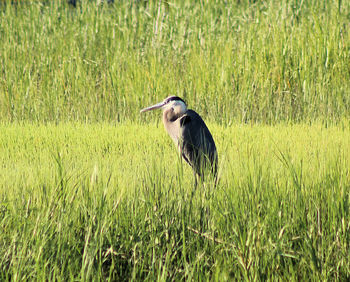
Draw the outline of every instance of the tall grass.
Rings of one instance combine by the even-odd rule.
[[[247,1],[117,1],[113,4],[98,5],[90,1],[80,1],[76,8],[64,1],[0,2],[0,193],[0,280],[217,280],[350,280],[349,246],[350,156],[349,116],[350,96],[350,1]],[[195,189],[192,172],[176,153],[172,143],[156,121],[146,125],[156,114],[139,119],[139,109],[169,95],[179,95],[207,121],[218,147],[219,159],[219,182],[217,186],[209,181]]]
[[[154,125],[144,126],[129,124],[114,126],[103,124],[84,125],[67,123],[58,125],[0,125],[0,150],[0,280],[170,280],[174,279],[215,280],[219,281],[236,279],[259,280],[273,279],[290,280],[346,280],[350,278],[349,241],[350,161],[349,128],[298,125],[292,126],[237,126],[225,127],[209,124],[217,142],[220,159],[220,180],[215,190],[210,182],[193,190],[192,170],[178,158],[171,141],[161,129]]]
[[[280,121],[314,121],[337,122],[341,119],[349,117],[350,70],[349,27],[350,1],[255,1],[225,1],[217,3],[213,1],[117,1],[110,5],[98,5],[83,0],[75,9],[64,1],[34,2],[30,4],[0,5],[0,63],[1,67],[0,86],[0,118],[4,121],[129,121],[138,120],[138,110],[143,106],[172,94],[184,97],[191,106],[213,121],[225,124],[232,122],[253,122],[274,123]]]

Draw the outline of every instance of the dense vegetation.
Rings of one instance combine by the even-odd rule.
[[[57,125],[21,125],[1,126],[0,169],[0,280],[63,280],[138,279],[215,279],[219,281],[243,278],[264,280],[268,278],[287,280],[344,280],[350,278],[349,244],[350,240],[350,130],[333,127],[326,129],[322,126],[241,126],[225,127],[210,125],[218,145],[220,160],[220,181],[215,190],[210,182],[193,191],[192,170],[178,159],[170,139],[160,127],[129,124],[115,126],[103,124],[83,125],[74,123]]]
[[[90,2],[80,1],[75,9],[64,1],[35,2],[31,4],[2,5],[0,13],[0,63],[1,67],[0,96],[0,119],[7,121],[75,121],[138,120],[138,110],[143,106],[172,94],[184,97],[190,105],[212,120],[226,124],[232,121],[274,123],[278,121],[310,121],[319,120],[335,122],[344,117],[349,117],[350,103],[350,5],[349,1],[258,1],[254,3],[236,1],[117,1],[113,4],[97,5]]]
[[[278,1],[118,1],[101,4],[81,0],[75,7],[66,1],[0,1],[0,280],[85,280],[218,280],[350,280],[350,2],[308,0]],[[203,116],[216,141],[219,155],[219,181],[216,187],[209,181],[194,189],[192,171],[175,152],[174,146],[159,122],[159,112],[140,117],[138,110],[171,94],[184,97],[188,104]]]

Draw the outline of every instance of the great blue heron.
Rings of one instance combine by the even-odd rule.
[[[163,109],[163,122],[166,130],[178,148],[182,156],[185,160],[193,169],[194,173],[198,175],[204,181],[204,173],[211,173],[216,179],[217,171],[217,164],[218,160],[216,146],[211,134],[203,120],[195,111],[188,109],[184,100],[176,96],[170,96],[161,102],[143,109],[139,112],[144,112],[160,108]],[[197,180],[195,176],[195,182],[197,185]]]

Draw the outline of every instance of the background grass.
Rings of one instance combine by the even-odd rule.
[[[349,117],[350,69],[350,5],[349,1],[227,1],[223,2],[205,1],[117,1],[113,4],[98,5],[82,0],[75,9],[64,1],[38,2],[1,6],[0,34],[2,41],[0,48],[1,79],[0,84],[0,119],[7,121],[87,121],[138,120],[138,110],[148,104],[160,100],[169,95],[178,95],[185,98],[189,105],[211,120],[225,124],[232,122],[255,122],[274,123],[280,121],[315,121],[335,122],[344,117]]]
[[[350,154],[349,118],[350,92],[350,1],[237,1],[119,1],[107,6],[81,0],[75,9],[64,1],[0,2],[0,280],[218,280],[350,280],[349,246]],[[179,95],[208,122],[219,151],[220,181],[216,189],[210,181],[193,190],[193,176],[190,168],[180,160],[171,141],[160,124],[159,112],[139,117],[140,109],[169,95]]]

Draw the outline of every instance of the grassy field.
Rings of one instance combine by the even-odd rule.
[[[222,127],[213,124],[209,125],[217,141],[220,159],[220,181],[215,190],[210,182],[194,190],[191,169],[180,161],[173,145],[161,125],[107,124],[91,125],[70,123],[59,125],[1,125],[0,219],[1,223],[0,279],[70,280],[131,279],[216,279],[220,281],[235,278],[259,279],[276,278],[297,280],[322,279],[348,279],[350,274],[349,238],[350,230],[350,133],[349,128],[295,125]]]
[[[85,280],[217,280],[350,280],[350,1],[287,0],[281,1],[123,1],[99,5],[81,0],[75,8],[64,1],[0,1],[0,280]],[[216,188],[210,181],[195,189],[191,168],[181,160],[160,122],[160,112],[139,116],[139,110],[169,95],[179,95],[205,119],[217,144],[219,156],[219,182]]]
[[[343,117],[349,118],[350,102],[350,2],[341,0],[331,1],[258,1],[252,5],[244,0],[219,3],[212,1],[138,1],[117,1],[112,5],[96,5],[83,1],[76,9],[58,0],[48,4],[37,2],[31,5],[3,5],[0,10],[0,34],[2,41],[0,48],[1,79],[0,84],[0,120],[17,121],[25,120],[36,121],[121,121],[138,119],[138,110],[144,105],[172,94],[184,97],[196,109],[209,119],[224,124],[232,122],[254,122],[275,123],[281,121],[316,121],[336,122]]]

